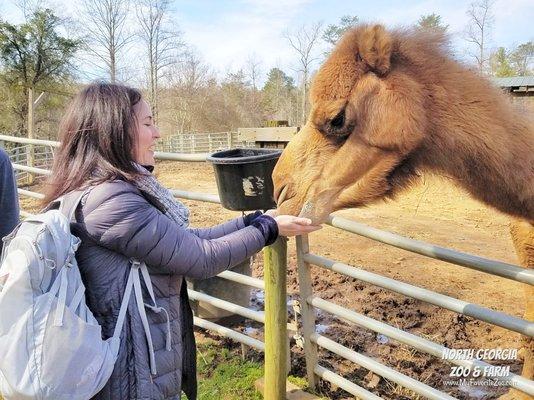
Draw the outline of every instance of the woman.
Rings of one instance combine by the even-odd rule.
[[[149,107],[137,90],[120,85],[96,83],[87,87],[75,98],[63,120],[60,129],[61,143],[49,182],[45,203],[72,192],[86,191],[76,211],[71,231],[82,240],[76,256],[86,289],[86,302],[101,326],[104,340],[112,336],[129,272],[130,261],[134,259],[147,263],[158,306],[165,308],[165,314],[147,311],[155,356],[151,364],[145,333],[133,299],[129,302],[128,313],[122,332],[118,358],[110,380],[94,399],[180,399],[182,389],[190,399],[196,399],[195,347],[191,312],[184,278],[209,278],[241,262],[271,243],[280,235],[290,236],[311,232],[319,228],[306,219],[289,216],[266,215],[259,212],[207,229],[187,229],[189,212],[185,206],[174,199],[171,193],[160,185],[151,173],[154,166],[154,145],[160,134],[154,123]]]

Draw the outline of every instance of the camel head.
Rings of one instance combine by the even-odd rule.
[[[311,110],[307,123],[289,143],[276,166],[273,175],[275,194],[280,212],[308,217],[319,224],[332,212],[343,208],[358,207],[391,195],[406,184],[416,173],[410,162],[414,152],[423,141],[427,124],[425,113],[425,94],[422,87],[412,76],[404,64],[401,55],[396,53],[396,44],[391,34],[380,25],[368,26],[358,26],[346,34],[314,77],[310,91]]]

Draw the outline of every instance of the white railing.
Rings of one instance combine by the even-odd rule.
[[[29,165],[29,157],[30,151],[33,151],[33,167],[45,169],[49,169],[52,167],[53,157],[53,147],[48,145],[34,146],[30,144],[23,144],[16,147],[11,148],[8,152],[11,162],[16,165],[25,166]],[[31,171],[22,168],[17,170],[15,176],[16,176],[17,184],[20,186],[30,183],[30,175]],[[36,184],[42,180],[42,179],[37,178]]]
[[[520,333],[529,338],[534,338],[534,322],[530,321],[447,296],[320,256],[310,252],[307,236],[297,237],[297,260],[299,277],[301,328],[296,324],[283,323],[280,329],[296,331],[297,342],[301,343],[305,353],[307,374],[310,386],[316,386],[318,377],[326,380],[363,399],[379,399],[380,397],[320,365],[318,348],[323,348],[359,365],[426,398],[433,399],[454,399],[450,395],[412,378],[336,342],[317,332],[315,320],[315,308],[331,314],[365,328],[401,342],[440,359],[447,348],[439,344],[325,300],[313,293],[310,267],[314,265],[456,312]],[[330,216],[327,223],[333,227],[415,253],[529,285],[534,285],[534,270],[525,269],[515,265],[504,263],[414,240],[389,232],[379,230],[344,218]],[[253,310],[195,291],[189,290],[190,297],[261,323],[267,318],[264,312]],[[267,348],[264,342],[215,323],[195,317],[194,324],[263,351]],[[510,373],[507,377],[494,378],[534,397],[534,381]],[[265,289],[264,281],[230,271],[222,272],[219,277],[259,289]],[[215,203],[220,203],[219,196],[171,189],[176,197]],[[204,161],[207,155],[158,153],[155,158],[179,161]],[[450,363],[470,369],[486,367],[490,365],[480,360],[451,360]],[[49,174],[46,170],[14,164],[16,171],[30,171],[39,174]],[[42,198],[41,194],[27,190],[18,189],[20,195]],[[11,138],[10,141],[19,142],[19,138]],[[43,144],[42,141],[31,141],[35,144]],[[0,135],[0,140],[6,140]]]
[[[449,349],[444,346],[325,300],[314,294],[311,284],[310,266],[315,265],[403,295],[477,319],[524,335],[529,338],[534,338],[534,321],[530,321],[464,301],[429,290],[415,286],[311,253],[309,249],[308,238],[305,236],[297,238],[297,254],[302,322],[301,336],[306,359],[308,378],[311,386],[316,386],[318,376],[331,382],[350,393],[363,399],[377,399],[376,395],[321,366],[318,357],[318,347],[326,349],[426,398],[433,399],[454,399],[449,395],[411,378],[366,356],[339,344],[316,332],[314,308],[318,309],[372,331],[398,341],[442,360]],[[459,252],[377,229],[351,220],[331,215],[328,220],[328,224],[336,228],[415,253],[529,285],[534,285],[534,270]],[[534,381],[511,373],[501,377],[492,378],[534,397]],[[446,360],[452,364],[460,366],[468,371],[483,370],[491,365],[475,358],[466,360]]]
[[[158,140],[157,149],[159,151],[173,153],[212,153],[221,150],[239,147],[255,147],[255,142],[249,142],[239,141],[237,137],[237,132],[218,132],[216,133],[183,133],[178,135],[168,136]]]

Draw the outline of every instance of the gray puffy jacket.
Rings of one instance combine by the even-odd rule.
[[[171,352],[166,349],[167,320],[164,313],[157,314],[147,309],[156,360],[157,375],[151,375],[147,343],[141,320],[135,305],[134,295],[130,300],[127,317],[122,332],[119,354],[112,376],[102,391],[93,398],[98,400],[155,399],[167,399],[180,400],[182,389],[190,399],[196,399],[196,370],[192,315],[188,300],[184,277],[200,279],[211,277],[243,261],[264,247],[266,240],[260,230],[252,226],[245,227],[244,218],[238,218],[209,229],[183,229],[149,202],[135,186],[123,181],[112,181],[95,186],[85,197],[76,211],[76,220],[72,226],[72,233],[81,238],[82,242],[77,252],[77,259],[86,289],[86,302],[103,328],[103,338],[112,337],[129,271],[130,260],[135,259],[146,262],[150,273],[158,306],[165,308],[169,314],[172,339]],[[144,288],[147,301],[149,295]]]

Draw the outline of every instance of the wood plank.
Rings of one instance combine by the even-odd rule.
[[[266,128],[238,128],[238,141],[263,142],[289,142],[298,131],[298,127],[268,127]]]

